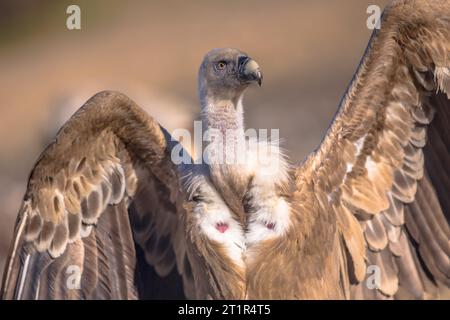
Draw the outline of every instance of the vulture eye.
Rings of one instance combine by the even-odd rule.
[[[216,70],[220,71],[225,69],[226,65],[226,62],[224,61],[220,61],[218,62],[217,62],[215,66]]]

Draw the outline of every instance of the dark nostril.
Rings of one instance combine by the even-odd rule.
[[[238,59],[238,67],[241,71],[242,66],[243,68],[250,58],[246,56],[240,56]]]

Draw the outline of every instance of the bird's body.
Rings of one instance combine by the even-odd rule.
[[[237,49],[216,49],[206,55],[199,72],[199,87],[203,126],[209,133],[202,164],[175,164],[170,157],[177,144],[164,129],[126,96],[115,92],[103,92],[94,96],[62,127],[55,140],[42,154],[32,172],[17,223],[9,261],[3,281],[2,294],[4,298],[28,299],[129,298],[170,297],[181,292],[188,298],[241,299],[350,299],[423,298],[438,297],[440,289],[450,287],[449,164],[450,70],[450,4],[446,1],[393,1],[383,16],[381,31],[375,33],[358,70],[321,145],[298,167],[291,167],[274,141],[245,138],[243,94],[249,83],[261,82],[262,74],[256,62]]]

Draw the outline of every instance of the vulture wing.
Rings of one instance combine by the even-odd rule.
[[[18,218],[12,246],[3,281],[1,296],[6,299],[121,299],[144,298],[171,298],[192,297],[194,293],[193,280],[186,248],[187,241],[182,227],[184,216],[182,189],[179,177],[184,174],[184,169],[174,165],[170,158],[171,142],[170,136],[150,117],[132,101],[122,94],[113,92],[101,92],[89,100],[61,129],[55,139],[41,155],[30,175],[28,186]]]
[[[299,170],[300,177],[309,172],[315,195],[320,205],[318,210],[325,216],[334,211],[338,231],[342,240],[343,260],[341,282],[348,298],[434,298],[440,289],[450,287],[450,173],[449,169],[450,161],[450,2],[446,0],[418,0],[412,1],[398,0],[387,7],[382,17],[381,29],[374,33],[356,74],[322,143]]]

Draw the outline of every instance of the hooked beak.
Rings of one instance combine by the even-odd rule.
[[[246,56],[241,56],[238,60],[238,71],[240,80],[245,83],[257,82],[259,86],[261,86],[263,77],[261,70],[257,62],[250,58]]]

